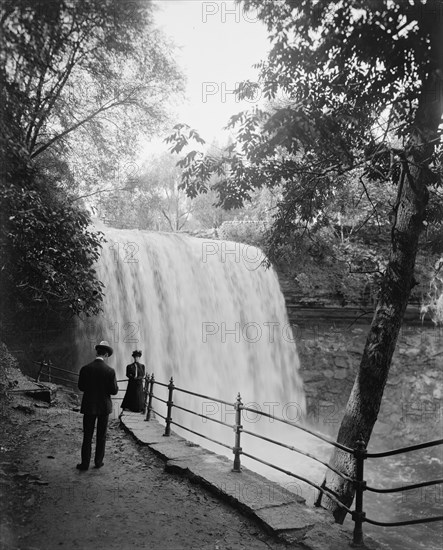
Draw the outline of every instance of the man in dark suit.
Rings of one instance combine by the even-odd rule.
[[[76,466],[80,471],[88,470],[91,456],[92,439],[97,421],[97,428],[95,458],[95,468],[101,468],[103,464],[109,415],[112,411],[112,401],[110,396],[119,393],[114,369],[106,364],[105,360],[113,354],[113,350],[105,340],[95,346],[97,356],[95,360],[81,368],[79,375],[78,388],[84,393],[80,411],[83,415],[83,442],[81,452],[81,463]]]

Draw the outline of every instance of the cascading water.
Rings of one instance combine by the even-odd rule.
[[[298,373],[299,360],[276,273],[262,265],[263,255],[257,248],[230,242],[194,238],[184,235],[100,228],[108,239],[97,267],[98,276],[105,285],[104,314],[81,323],[76,331],[77,365],[91,361],[95,344],[107,339],[115,350],[109,362],[116,370],[119,379],[125,379],[125,367],[130,361],[133,349],[141,349],[148,374],[153,372],[157,381],[167,383],[172,376],[177,387],[234,403],[238,392],[249,407],[295,422],[301,421],[305,410],[305,401],[301,379]],[[296,453],[242,433],[243,451],[321,484],[325,468]],[[299,448],[327,461],[331,449],[297,429],[243,410],[242,422],[245,429]],[[234,408],[209,399],[204,400],[175,391],[173,403],[232,425],[234,421]],[[173,408],[173,420],[231,447],[235,443],[232,429]],[[389,531],[391,548],[438,548],[429,532],[432,526],[412,527],[401,532]],[[242,456],[242,464],[261,473],[303,496],[311,504],[314,499],[314,489]],[[187,432],[181,432],[183,436],[218,453],[233,457],[229,450]],[[392,468],[381,483],[379,469],[366,472],[372,485],[393,485]],[[365,501],[370,516],[380,517],[380,503]],[[386,516],[404,512],[401,503],[395,502],[391,510],[383,509]],[[164,400],[168,399],[166,388],[155,385],[155,394]],[[153,407],[165,417],[165,403],[156,400]],[[114,406],[116,415],[120,412],[121,393]],[[375,537],[389,537],[375,530]],[[127,385],[123,382],[118,385],[123,391]],[[404,470],[394,468],[396,476]],[[348,519],[348,528],[352,530],[352,522]]]
[[[261,403],[274,399],[297,402],[304,411],[304,398],[301,379],[298,373],[299,362],[277,277],[273,269],[262,266],[263,254],[256,248],[237,243],[193,238],[185,235],[106,229],[107,242],[97,267],[98,275],[105,285],[104,315],[85,322],[77,335],[80,362],[88,360],[92,348],[99,339],[107,339],[114,348],[114,357],[111,361],[120,379],[124,377],[126,364],[130,362],[132,349],[141,348],[147,372],[154,372],[157,380],[168,381],[172,375],[178,385],[233,401],[239,390],[250,401]],[[90,347],[83,344],[90,341]]]
[[[98,276],[105,285],[104,314],[81,325],[76,334],[80,365],[89,361],[95,344],[101,340],[109,341],[115,352],[109,363],[116,369],[118,379],[125,379],[125,366],[130,362],[133,349],[141,349],[147,373],[154,373],[157,381],[167,383],[172,375],[175,386],[234,403],[239,391],[244,403],[252,408],[299,422],[306,408],[301,379],[298,372],[299,361],[278,279],[274,270],[263,265],[264,256],[259,249],[238,243],[195,238],[185,235],[104,228],[106,242],[97,269]],[[209,400],[202,400],[175,391],[174,403],[230,424],[234,424],[234,408]],[[183,424],[233,446],[233,431],[188,414]],[[244,410],[244,420],[251,431],[258,429],[264,435],[275,434],[275,423]],[[173,409],[174,420],[181,421],[186,413]],[[164,415],[164,403],[156,401],[153,406]],[[166,400],[166,393],[156,385],[156,393]],[[253,452],[252,441],[247,451]],[[211,448],[222,453],[224,448]],[[119,412],[119,400],[114,408]],[[205,442],[197,439],[198,443],[207,446]]]

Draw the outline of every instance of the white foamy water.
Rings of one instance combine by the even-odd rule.
[[[104,315],[87,321],[77,337],[80,349],[86,339],[92,345],[82,353],[86,361],[96,340],[107,339],[114,348],[113,364],[120,378],[125,376],[124,366],[130,362],[132,349],[141,348],[147,372],[154,372],[158,380],[168,381],[172,375],[178,385],[234,401],[238,391],[248,393],[247,399],[261,402],[277,399],[297,402],[302,411],[305,406],[302,383],[298,373],[299,361],[287,318],[284,301],[275,272],[260,265],[263,255],[258,249],[241,244],[199,239],[176,234],[106,229],[107,242],[96,270],[105,287]]]
[[[147,373],[154,373],[156,380],[167,384],[172,376],[177,387],[208,396],[202,399],[174,390],[174,404],[227,423],[227,427],[173,408],[172,420],[229,446],[234,447],[234,403],[239,392],[245,405],[303,425],[305,399],[299,370],[299,360],[276,273],[262,265],[263,255],[258,249],[237,243],[193,238],[185,235],[102,228],[108,239],[97,267],[99,277],[105,284],[104,314],[83,322],[75,333],[79,365],[89,362],[97,341],[108,340],[115,352],[108,362],[116,369],[119,380],[125,379],[125,368],[134,349],[141,349]],[[299,454],[243,433],[241,444],[243,451],[320,484],[325,470],[323,466]],[[243,410],[242,423],[244,429],[301,449],[327,461],[332,448],[297,429]],[[371,532],[393,549],[439,548],[439,523],[392,530],[365,526],[365,532]],[[417,517],[423,506],[423,495],[396,494],[389,502],[365,494],[365,508],[372,519],[393,520]],[[257,471],[304,497],[311,505],[316,495],[315,489],[289,476],[242,456],[242,465]],[[368,467],[367,474],[372,485],[385,487],[407,482],[396,477],[404,468],[395,465],[391,467]],[[232,459],[232,451],[172,425],[172,429],[192,441]],[[248,487],[248,498],[259,497],[267,486]],[[166,404],[154,399],[153,406],[161,415],[166,416]],[[156,385],[155,394],[163,400],[167,399],[167,389]],[[419,481],[422,467],[417,467],[409,477],[409,482]],[[114,405],[114,415],[119,414],[123,390]],[[438,508],[442,498],[431,493],[432,504]],[[214,401],[211,396],[226,401],[228,405]],[[430,471],[426,479],[439,477]],[[353,524],[348,517],[347,524],[351,531]],[[123,381],[118,384],[124,390],[127,384]]]
[[[232,425],[235,418],[233,406],[213,401],[212,396],[233,404],[240,392],[244,405],[300,423],[305,411],[305,399],[299,370],[299,359],[276,272],[262,264],[264,257],[259,249],[238,243],[194,238],[186,235],[105,228],[107,241],[97,267],[98,276],[105,284],[104,315],[84,322],[77,332],[77,345],[80,364],[89,361],[95,344],[101,340],[107,340],[115,350],[110,363],[116,370],[118,379],[125,379],[125,367],[130,361],[133,349],[142,349],[142,359],[148,373],[154,373],[156,380],[166,384],[172,376],[177,387],[203,394],[209,398],[199,399],[175,390],[173,403]],[[278,424],[270,419],[244,410],[242,421],[245,429],[297,446],[302,445],[302,435],[294,428]],[[232,447],[234,443],[233,429],[173,408],[173,420]],[[280,467],[299,466],[301,459],[298,455],[243,434],[242,446],[244,451],[273,463],[276,453],[281,460]],[[232,452],[187,432],[180,432],[187,438],[232,458]],[[165,403],[154,400],[153,407],[165,417]],[[155,385],[155,394],[166,400],[166,389]],[[261,466],[243,458],[244,464],[263,470]],[[114,407],[118,413],[120,404],[117,400]]]

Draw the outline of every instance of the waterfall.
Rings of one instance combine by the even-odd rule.
[[[177,387],[234,403],[238,392],[250,407],[294,421],[301,421],[306,406],[302,384],[298,371],[299,361],[277,276],[272,268],[262,266],[263,255],[257,248],[230,242],[196,238],[179,234],[100,228],[107,238],[96,270],[105,287],[104,314],[98,317],[84,320],[76,329],[77,366],[88,363],[95,354],[94,345],[101,340],[108,340],[115,351],[108,363],[116,369],[118,379],[125,379],[125,366],[132,361],[131,352],[141,348],[148,373],[154,373],[157,381],[167,383],[172,376]],[[294,452],[243,433],[241,444],[244,451],[321,484],[325,468]],[[242,423],[245,429],[306,451],[326,461],[332,449],[295,428],[243,411]],[[202,400],[174,391],[174,404],[191,409],[232,425],[234,421],[234,410],[210,399]],[[173,408],[174,420],[232,447],[234,442],[233,430]],[[255,470],[304,497],[311,504],[316,493],[310,486],[241,456],[242,465]],[[369,474],[375,485],[392,485],[391,475],[400,484],[405,482],[403,471],[396,462]],[[401,514],[409,502],[395,501],[389,509],[378,499],[373,505],[368,498],[369,517],[380,518],[381,513],[390,518]],[[232,459],[231,451],[187,432],[180,433],[188,439]],[[260,495],[267,487],[247,486],[248,498]],[[165,387],[155,386],[155,394],[166,401],[167,393]],[[154,400],[154,407],[165,416],[165,404]],[[422,534],[428,548],[438,548],[430,544],[428,530]],[[411,548],[410,541],[401,540],[397,547]],[[118,399],[113,407],[118,415],[120,408]],[[422,500],[415,507],[421,514]],[[379,482],[383,471],[386,481]],[[173,424],[172,430],[181,432]],[[118,385],[124,390],[125,382]]]
[[[204,239],[178,234],[104,228],[106,242],[97,266],[97,274],[105,286],[104,312],[102,316],[84,321],[76,332],[78,364],[84,364],[91,360],[96,342],[106,339],[115,350],[108,363],[116,369],[118,379],[125,379],[125,366],[132,361],[131,352],[140,348],[147,373],[154,373],[157,381],[167,383],[172,376],[177,387],[234,403],[239,392],[245,405],[260,411],[298,422],[305,412],[305,400],[299,371],[299,360],[278,279],[274,270],[263,265],[263,253],[257,248],[233,242]],[[231,424],[235,423],[233,408],[207,399],[203,401],[174,391],[174,403]],[[193,429],[233,445],[233,430],[174,409],[172,418],[182,420]],[[259,430],[266,436],[275,437],[276,423],[245,410],[243,422],[250,431]],[[155,392],[166,400],[166,389],[155,385]],[[164,415],[165,407],[162,402],[154,401],[154,407]],[[287,444],[296,437],[293,433],[285,436]],[[206,442],[190,437],[185,432],[184,436],[206,446]],[[263,447],[263,441],[257,439],[259,446]],[[120,411],[118,400],[114,408]],[[219,447],[211,450],[223,452]]]
[[[186,235],[105,228],[106,242],[97,266],[97,275],[105,285],[104,314],[87,320],[77,333],[77,345],[81,363],[89,361],[95,344],[102,339],[109,341],[115,352],[109,363],[116,369],[118,378],[125,378],[125,366],[132,361],[131,354],[135,348],[143,351],[142,361],[149,373],[154,373],[157,380],[167,382],[172,375],[179,386],[230,401],[240,392],[246,401],[261,404],[271,401],[296,402],[304,412],[305,403],[299,371],[299,360],[286,312],[284,300],[275,271],[262,265],[263,253],[257,248],[233,242],[194,238]]]

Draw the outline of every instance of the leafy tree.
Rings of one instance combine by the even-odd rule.
[[[193,217],[199,224],[202,229],[217,229],[226,221],[231,219],[236,215],[231,212],[233,211],[228,211],[219,206],[215,206],[218,201],[218,196],[216,192],[209,189],[208,192],[198,194],[193,201]],[[212,187],[210,183],[208,187]]]
[[[184,191],[178,188],[182,171],[177,166],[174,158],[168,152],[151,155],[140,167],[136,167],[130,186],[105,195],[100,193],[96,206],[98,215],[106,219],[112,224],[121,227],[136,227],[140,229],[151,229],[169,231],[179,231],[186,227],[194,209],[193,200],[187,197]]]
[[[165,116],[164,105],[170,94],[181,89],[181,78],[170,55],[170,48],[163,37],[153,26],[152,3],[141,0],[128,1],[100,0],[70,2],[63,0],[3,0],[0,10],[1,38],[2,115],[5,122],[2,128],[4,136],[22,144],[34,159],[51,147],[61,148],[68,145],[67,139],[73,132],[81,129],[87,131],[92,139],[104,148],[117,133],[119,145],[133,141],[141,131],[151,133]]]
[[[13,318],[24,318],[23,312],[36,304],[68,314],[96,314],[102,298],[101,286],[91,267],[99,253],[102,236],[89,228],[90,219],[84,208],[84,199],[113,187],[132,187],[131,173],[115,176],[117,162],[109,162],[110,157],[120,160],[128,159],[140,136],[153,134],[165,122],[168,98],[182,88],[182,79],[170,54],[171,47],[153,24],[153,4],[148,0],[77,0],[3,0],[0,5],[0,114],[2,121],[0,129],[0,152],[2,159],[0,189],[2,208],[0,223],[2,232],[1,290]]]
[[[218,229],[223,223],[237,218],[241,210],[226,210],[223,206],[217,205],[218,201],[218,194],[215,189],[220,178],[216,174],[212,174],[208,181],[205,189],[193,198],[193,219],[197,221],[203,229]],[[206,154],[215,157],[220,157],[223,153],[223,149],[215,139],[209,146]],[[177,164],[183,168],[182,161]],[[204,155],[201,152],[195,154]],[[170,138],[166,138],[167,143]],[[180,144],[181,149],[184,144]],[[191,133],[191,139],[193,138]]]
[[[441,257],[433,264],[432,277],[429,283],[428,298],[427,302],[422,306],[421,315],[430,314],[433,320],[436,325],[443,324],[443,257]]]
[[[440,125],[442,112],[443,44],[442,38],[442,1],[348,0],[337,2],[326,0],[244,0],[245,9],[254,8],[267,26],[272,47],[267,60],[259,64],[260,83],[245,82],[237,90],[242,97],[257,97],[257,90],[261,90],[269,105],[234,116],[229,125],[237,130],[237,143],[228,148],[221,159],[201,156],[192,152],[182,161],[185,171],[183,182],[191,194],[203,191],[212,172],[223,176],[218,187],[221,204],[230,207],[241,205],[255,187],[283,185],[283,198],[279,205],[269,243],[271,258],[289,244],[297,232],[311,230],[343,188],[344,177],[349,173],[367,193],[369,182],[377,182],[386,189],[377,196],[386,200],[391,194],[388,190],[394,184],[395,198],[392,205],[387,201],[380,214],[386,223],[385,212],[389,210],[389,250],[379,282],[378,300],[359,369],[338,434],[338,442],[353,448],[359,438],[368,443],[377,417],[399,331],[411,291],[416,284],[414,269],[424,227],[435,226],[434,235],[440,232],[442,218]],[[351,505],[354,492],[352,484],[329,471],[324,484],[347,506]],[[354,457],[337,450],[331,458],[331,465],[351,477],[355,477]],[[169,138],[178,148],[190,138],[190,131],[181,125]],[[332,510],[337,521],[342,522],[346,514],[332,500],[325,498],[323,504]]]
[[[176,165],[174,157],[170,153],[166,152],[152,157],[147,161],[142,169],[142,174],[138,181],[141,188],[148,189],[155,193],[158,198],[157,208],[159,216],[158,228],[168,231],[180,231],[186,227],[194,209],[193,202],[179,186],[181,179],[181,170]]]
[[[94,212],[108,225],[119,228],[134,228],[148,230],[159,230],[159,210],[161,202],[161,197],[154,191],[146,190],[136,187],[119,190],[117,189],[107,193],[99,193]]]
[[[20,327],[28,323],[29,310],[33,310],[41,322],[42,311],[46,310],[53,315],[55,320],[81,314],[98,314],[103,296],[101,283],[96,279],[93,264],[98,259],[103,239],[101,234],[89,229],[90,219],[88,213],[72,205],[63,190],[55,190],[48,185],[47,176],[43,177],[37,166],[30,167],[27,161],[16,154],[4,160],[0,190],[2,206],[0,221],[0,245],[1,249],[0,286],[3,307],[0,321]]]

